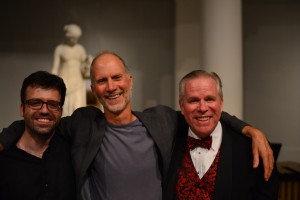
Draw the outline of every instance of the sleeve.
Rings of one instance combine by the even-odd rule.
[[[226,112],[222,112],[221,116],[221,120],[226,124],[228,125],[236,131],[241,132],[242,132],[242,130],[245,126],[250,125],[245,122],[239,119],[235,116],[233,116]]]
[[[24,129],[25,125],[24,120],[14,121],[9,127],[3,129],[1,133],[0,134],[0,144],[4,146],[2,147],[5,149],[7,149],[13,145],[18,141],[22,134],[25,128]]]
[[[6,128],[4,128],[0,134],[0,145],[2,145],[4,149],[7,149],[16,143],[19,139],[23,133],[25,129],[25,124],[24,120],[18,120],[20,121],[15,121],[10,125]],[[70,117],[64,117],[66,118],[62,118],[60,123],[58,127],[57,128],[61,131],[56,131],[59,133],[69,140],[71,137],[71,133],[70,129],[71,119]]]
[[[269,180],[267,181],[264,180],[260,177],[263,177],[263,166],[260,166],[260,171],[258,175],[257,174],[258,184],[256,184],[256,189],[254,195],[254,199],[257,200],[267,200],[265,199],[272,200],[276,200],[278,199],[280,183],[280,179],[276,164],[275,162],[274,164],[274,168],[271,176]]]
[[[69,117],[65,117],[61,118],[61,120],[57,128],[58,129],[58,133],[60,134],[68,140],[71,140],[72,134],[71,130],[72,124],[72,117],[68,116]]]

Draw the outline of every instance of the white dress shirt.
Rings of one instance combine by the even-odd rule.
[[[201,179],[208,170],[213,162],[217,154],[221,144],[222,138],[222,127],[220,122],[218,122],[217,126],[211,134],[212,138],[212,145],[209,151],[207,148],[198,147],[190,151],[191,158],[200,179]],[[191,129],[189,128],[188,136],[192,137],[196,139],[200,139],[201,140],[197,135],[193,133]]]

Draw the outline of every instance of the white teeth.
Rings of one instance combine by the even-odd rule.
[[[110,99],[114,99],[119,97],[121,95],[115,95],[113,96],[109,96],[106,98]]]
[[[47,119],[38,119],[38,121],[45,122],[49,122],[51,120]]]
[[[205,121],[209,120],[209,117],[197,117],[196,119],[199,121]]]

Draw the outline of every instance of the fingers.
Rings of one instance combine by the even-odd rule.
[[[263,151],[266,153],[262,153],[261,158],[262,156],[263,161],[264,171],[264,178],[267,182],[268,181],[272,173],[274,164],[274,159],[273,152],[267,140],[264,142],[265,148],[267,150]]]
[[[268,181],[272,173],[274,164],[274,159],[273,152],[266,137],[265,136],[260,130],[253,127],[249,127],[245,126],[243,130],[245,135],[249,136],[253,139],[252,143],[253,161],[253,167],[256,168],[258,167],[260,161],[259,160],[259,156],[262,160],[264,169],[264,178],[267,182]]]
[[[268,152],[269,158],[273,169],[274,162],[275,162],[272,148],[271,147],[267,141],[268,150],[269,154]]]
[[[263,165],[264,165],[264,177],[266,181],[268,181],[271,175],[273,170],[275,160],[274,162],[274,159],[273,152],[268,142],[266,142],[267,149],[268,155],[266,156],[268,156]]]
[[[268,160],[270,161],[266,160],[265,160],[263,164],[264,166],[264,178],[267,182],[268,181],[272,173],[273,169],[273,165],[271,161],[271,159]]]
[[[257,149],[253,149],[253,168],[257,168],[259,164],[259,151],[258,153]]]

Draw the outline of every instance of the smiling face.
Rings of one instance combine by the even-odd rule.
[[[133,84],[131,75],[127,72],[121,60],[117,56],[108,53],[100,56],[93,61],[91,74],[92,82],[91,87],[94,94],[98,98],[99,102],[103,105],[105,115],[110,114],[117,115],[123,113],[131,114],[131,106],[130,102],[132,93],[132,84]]]
[[[57,125],[58,124],[62,114],[62,109],[55,111],[48,109],[45,103],[40,110],[35,110],[30,107],[30,105],[22,103],[20,107],[20,116],[24,117],[25,123],[25,132],[27,132],[31,135],[34,135],[38,137],[50,137],[54,132],[54,130]],[[60,93],[55,89],[45,89],[38,87],[33,87],[29,86],[26,90],[26,100],[33,99],[38,99],[44,102],[53,101],[61,102],[61,98]]]
[[[184,116],[191,129],[198,137],[202,138],[207,136],[211,134],[217,125],[220,119],[223,106],[223,100],[219,94],[217,82],[209,76],[202,76],[191,79],[188,79],[183,86],[183,94],[180,100],[179,105],[180,103],[181,112]]]

